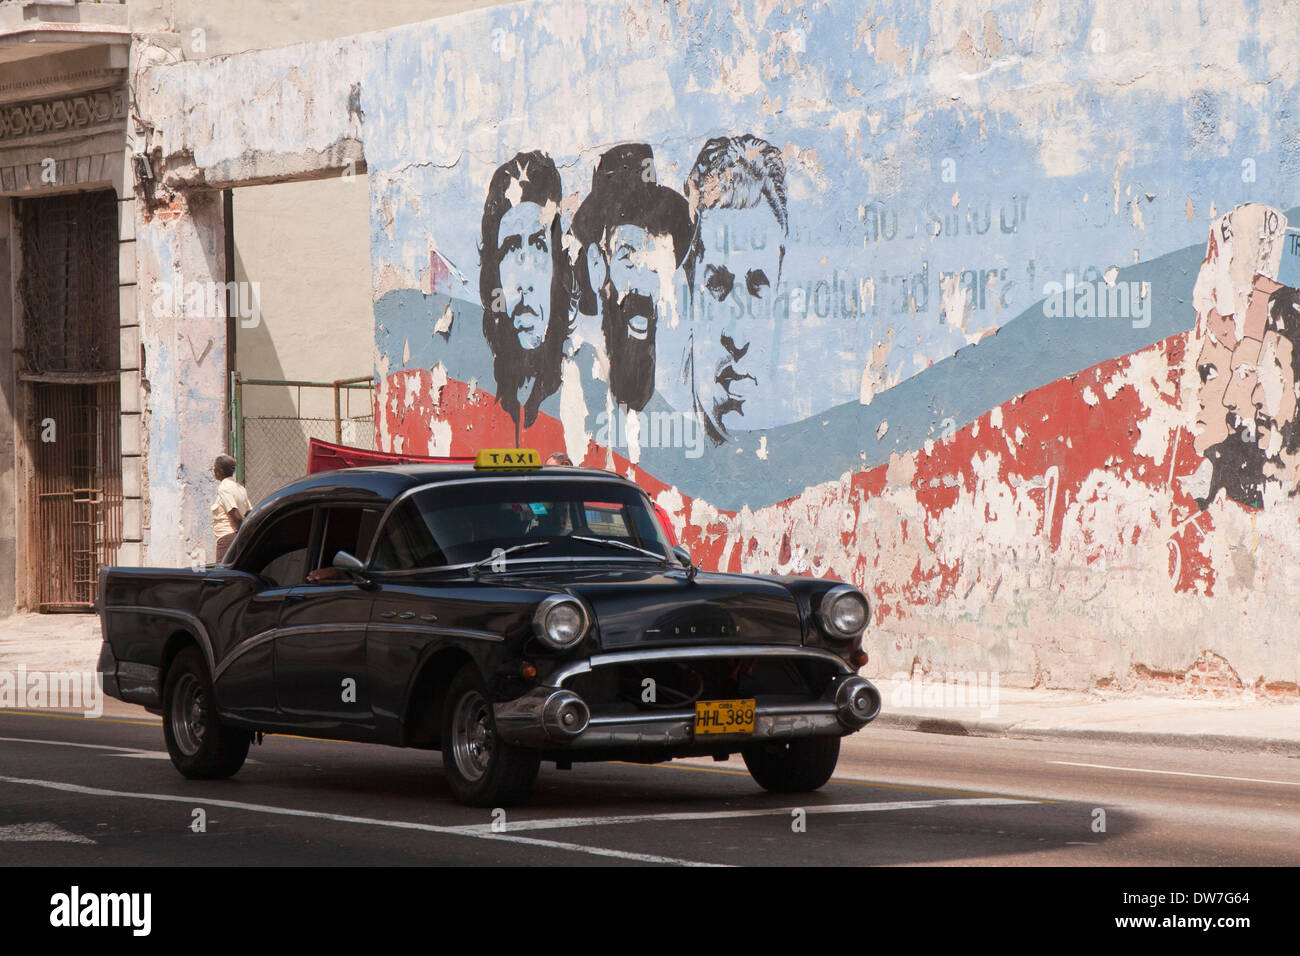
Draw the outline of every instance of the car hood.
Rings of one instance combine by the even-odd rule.
[[[779,582],[749,576],[701,572],[690,581],[684,571],[628,571],[566,581],[562,589],[582,597],[594,611],[603,649],[639,645],[695,643],[768,643],[800,645],[803,635],[797,604],[791,592]]]

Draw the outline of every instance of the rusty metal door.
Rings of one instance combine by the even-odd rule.
[[[21,254],[19,280],[23,342],[19,377],[26,389],[26,441],[31,465],[27,507],[31,598],[41,611],[90,610],[95,602],[99,566],[115,563],[122,536],[122,476],[120,446],[120,409],[117,200],[112,190],[15,201]]]
[[[37,604],[41,611],[85,610],[94,606],[99,566],[114,564],[122,533],[122,493],[120,460],[119,383],[78,384],[34,383],[32,413],[38,434],[34,445],[32,545],[37,557]]]

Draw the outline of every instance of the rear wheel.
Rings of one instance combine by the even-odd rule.
[[[163,694],[163,723],[165,740],[173,764],[182,775],[194,779],[218,779],[232,776],[242,767],[251,742],[251,732],[224,725],[218,720],[212,686],[203,658],[196,647],[186,647],[174,658],[167,672]]]
[[[497,736],[492,706],[486,687],[475,665],[467,663],[454,678],[447,693],[442,725],[442,757],[449,785],[457,801],[471,806],[495,808],[524,803],[529,800],[540,766],[540,754],[506,744]]]
[[[837,763],[841,738],[833,736],[820,736],[786,741],[775,741],[753,744],[742,749],[742,756],[753,779],[766,790],[779,793],[812,791],[820,788],[831,778]]]

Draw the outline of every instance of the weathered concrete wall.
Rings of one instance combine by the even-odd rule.
[[[143,396],[143,484],[148,487],[144,559],[150,565],[183,566],[212,559],[211,505],[217,491],[211,461],[225,449],[224,400],[226,389],[226,322],[224,301],[218,296],[185,294],[194,289],[225,289],[224,233],[219,193],[193,191],[147,213],[137,223],[136,243]]]
[[[235,280],[248,285],[248,302],[256,289],[256,313],[241,317],[237,327],[238,370],[248,378],[330,381],[371,374],[374,326],[369,277],[368,190],[364,175],[336,179],[250,187],[234,191]],[[286,389],[250,388],[245,393],[245,409],[250,415],[292,415],[298,407],[297,396]],[[303,416],[330,418],[333,414],[332,390],[304,390],[301,409]]]
[[[1295,475],[1280,476],[1205,501],[1216,454],[1198,452],[1198,312],[1193,297],[1210,227],[1235,206],[1253,200],[1283,211],[1297,204],[1296,48],[1244,26],[1300,22],[1293,5],[1231,5],[1181,12],[1116,4],[965,3],[876,6],[693,2],[529,5],[393,33],[362,84],[372,194],[378,363],[385,389],[384,445],[421,453],[516,441],[626,471],[660,495],[689,545],[715,567],[842,576],[875,594],[872,668],[878,673],[998,670],[1006,683],[1069,687],[1214,686],[1293,694],[1300,675],[1300,603],[1290,585],[1300,553]],[[582,283],[593,263],[615,295],[562,310],[559,351],[525,341],[548,304],[525,288],[534,279]],[[677,249],[670,200],[625,174],[617,198],[599,194],[600,163],[627,141],[649,147],[633,157],[647,177],[687,199],[697,256]],[[589,205],[607,228],[630,222],[649,231],[651,246],[633,250],[630,280],[582,221]],[[497,247],[520,229],[501,212],[532,209],[569,255],[552,259]],[[1255,459],[1254,408],[1218,404],[1217,426]],[[1232,277],[1277,276],[1278,263],[1239,243]],[[1241,221],[1248,240],[1281,242],[1284,216]],[[1218,311],[1244,315],[1244,298],[1224,295]],[[529,377],[545,396],[530,422]],[[636,379],[653,356],[651,386]],[[542,184],[554,165],[560,190]]]
[[[1287,372],[1285,309],[1299,278],[1288,264],[1286,223],[1300,190],[1294,5],[1272,2],[1173,12],[1118,4],[982,3],[876,5],[646,2],[525,3],[343,41],[150,71],[149,83],[169,184],[239,182],[338,170],[363,147],[371,194],[372,275],[383,447],[447,453],[514,441],[630,473],[666,505],[686,542],[710,566],[840,576],[875,595],[872,672],[997,670],[1008,684],[1080,687],[1205,686],[1290,695],[1300,680],[1300,599],[1292,597],[1300,506],[1290,462],[1296,374]]]

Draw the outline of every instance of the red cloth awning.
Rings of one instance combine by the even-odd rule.
[[[434,457],[389,453],[335,444],[312,438],[309,445],[307,474],[346,468],[382,465],[436,463],[472,463],[475,459],[471,457]]]

